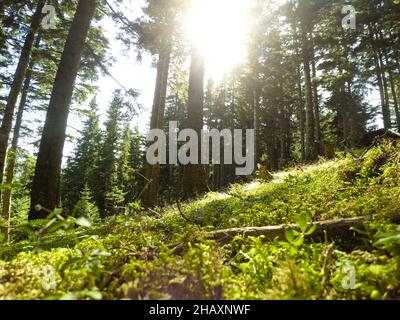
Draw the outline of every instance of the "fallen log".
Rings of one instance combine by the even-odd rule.
[[[365,224],[378,218],[375,216],[364,216],[362,217],[348,218],[336,220],[330,220],[315,223],[316,229],[312,235],[307,236],[307,238],[316,241],[323,241],[327,238],[329,241],[344,240],[350,240],[356,237],[357,233],[355,229],[360,230],[365,230]],[[257,237],[264,236],[266,241],[272,241],[276,239],[285,241],[285,231],[288,229],[300,230],[296,224],[288,224],[286,225],[259,227],[236,228],[216,231],[207,233],[207,238],[214,240],[222,244],[228,243],[237,236],[241,235],[247,237]],[[391,219],[392,223],[400,224],[400,216],[396,216]]]

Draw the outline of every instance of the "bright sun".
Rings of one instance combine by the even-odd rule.
[[[248,12],[250,0],[194,0],[194,3],[186,18],[186,27],[189,37],[198,44],[203,51],[206,63],[206,69],[207,77],[219,81],[223,78],[224,74],[236,65],[244,60],[246,53],[246,39],[249,28],[249,23]]]

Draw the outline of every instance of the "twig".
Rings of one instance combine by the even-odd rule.
[[[329,273],[328,275],[329,270],[329,266],[328,266],[332,251],[335,245],[335,242],[329,244],[327,248],[326,248],[323,265],[322,269],[323,275],[322,283],[322,287],[324,287],[326,282],[329,277]]]
[[[181,208],[180,203],[178,199],[176,199],[176,203],[177,203],[178,210],[183,219],[190,223],[191,223],[199,227],[200,229],[202,226],[202,222],[194,220],[191,219],[184,215],[183,210]]]
[[[105,0],[106,5],[108,6],[114,16],[118,18],[133,34],[133,35],[137,37],[138,31],[136,28],[138,27],[138,24],[129,20],[128,18],[121,13],[116,11],[109,3],[107,0]]]
[[[181,208],[180,203],[178,199],[176,199],[176,202],[178,210],[183,219],[187,221],[188,222],[192,223],[197,224],[196,222],[192,220],[187,217],[186,217]]]
[[[162,217],[162,214],[158,212],[155,211],[155,210],[148,208],[147,207],[147,211],[148,211],[158,216],[158,217]]]
[[[109,250],[123,250],[128,251],[136,255],[137,255],[137,252],[132,249],[128,247],[120,246],[116,246],[114,247],[110,247]]]

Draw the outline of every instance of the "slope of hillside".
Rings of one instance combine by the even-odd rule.
[[[48,227],[48,221],[21,226],[21,241],[0,248],[0,298],[25,299],[249,299],[400,299],[400,228],[389,221],[400,214],[400,151],[394,142],[386,142],[357,157],[341,155],[336,159],[277,173],[273,181],[256,180],[247,184],[233,185],[225,193],[210,193],[197,200],[151,211],[134,210],[128,215],[109,218],[104,226],[90,226],[82,221],[79,228],[71,228],[71,221],[55,217],[57,227]],[[354,238],[351,244],[338,238],[334,242],[329,238],[312,240],[313,222],[369,215],[375,216],[362,230],[353,230]],[[285,230],[285,240],[266,241],[264,237],[247,237],[240,234],[226,244],[211,241],[209,236],[214,231],[224,229],[281,225],[294,222],[299,228]]]

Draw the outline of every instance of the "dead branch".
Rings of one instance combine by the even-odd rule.
[[[365,216],[363,217],[349,218],[337,220],[331,220],[315,223],[317,227],[315,232],[308,238],[315,241],[324,241],[325,237],[333,241],[337,239],[344,240],[353,239],[356,235],[356,230],[365,230],[365,223],[376,219],[376,216]],[[285,231],[289,229],[299,230],[297,225],[293,224],[289,224],[287,225],[259,227],[235,228],[211,232],[207,233],[207,237],[220,243],[224,244],[228,243],[237,236],[241,235],[247,237],[257,237],[264,236],[266,241],[272,241],[276,239],[285,241]],[[395,223],[400,223],[400,216],[396,216],[390,220]]]

